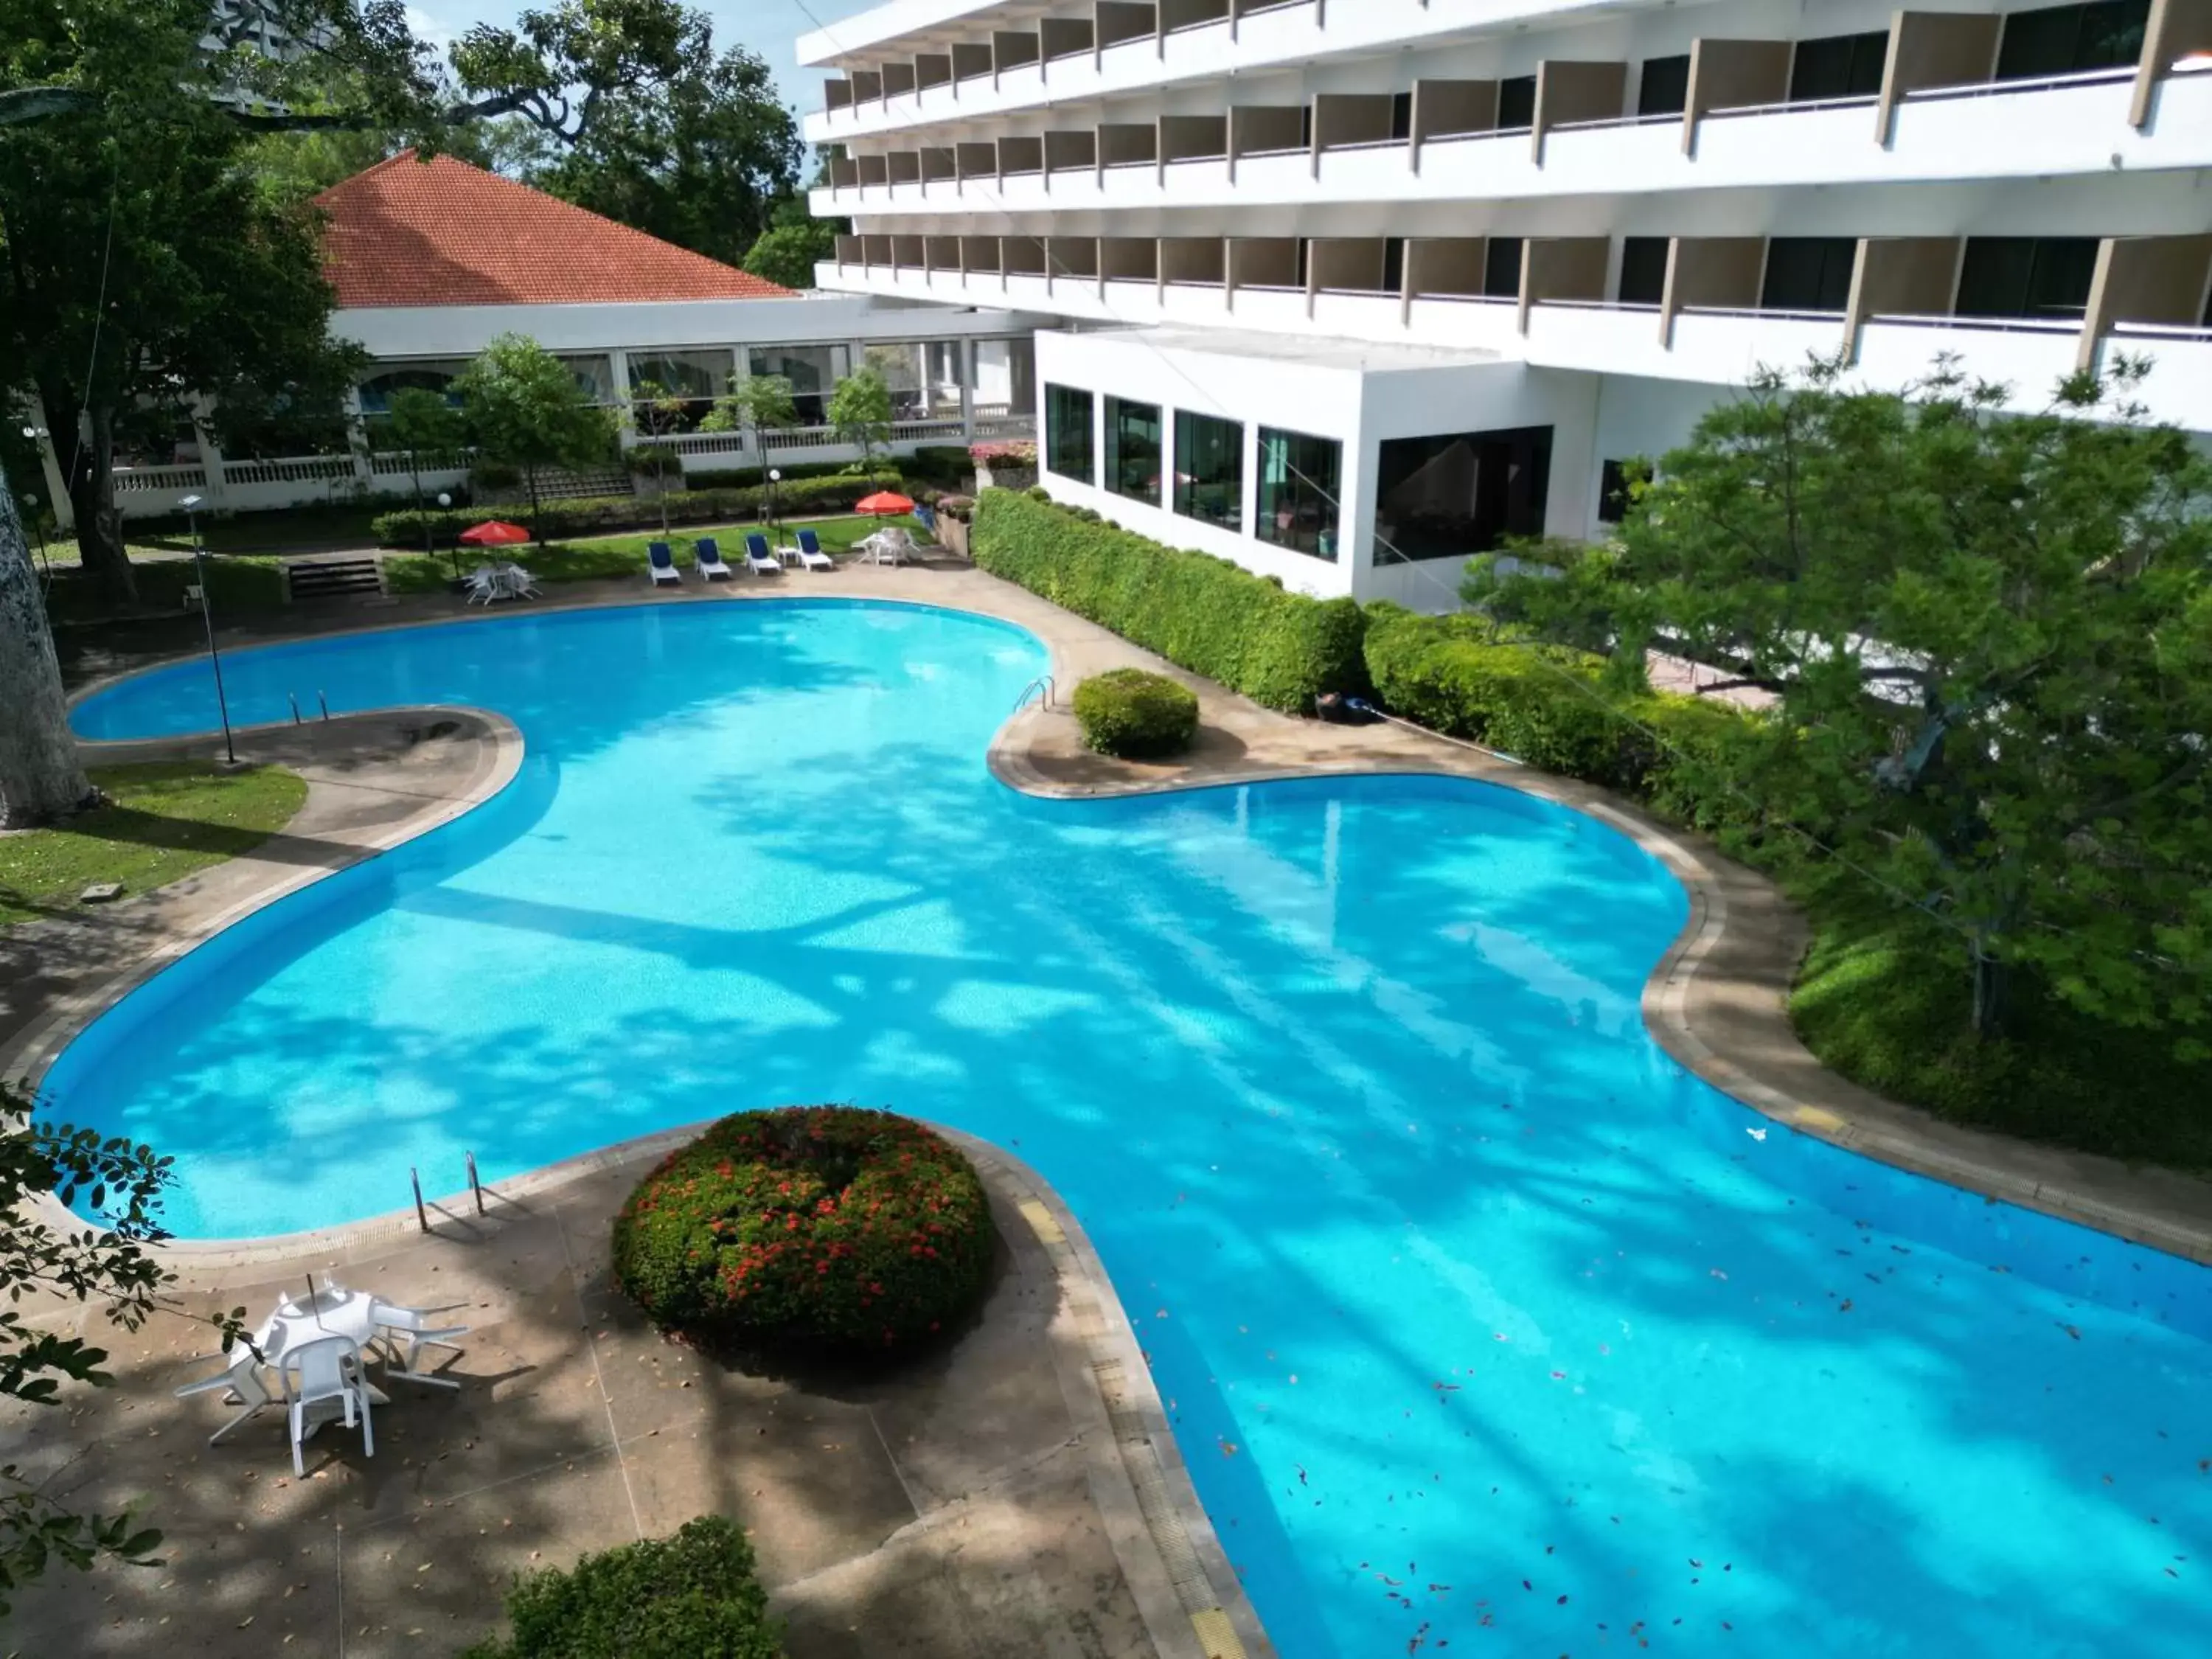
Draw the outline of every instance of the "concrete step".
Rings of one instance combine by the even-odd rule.
[[[380,562],[369,556],[347,556],[323,559],[289,561],[284,564],[289,597],[294,602],[325,599],[339,599],[382,595],[384,589]]]

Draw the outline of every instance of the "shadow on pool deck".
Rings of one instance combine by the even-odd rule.
[[[1088,1455],[1072,1423],[1048,1339],[1068,1317],[1051,1262],[1021,1214],[994,1194],[1006,1264],[979,1326],[951,1348],[866,1386],[806,1386],[742,1374],[662,1340],[611,1286],[605,1268],[610,1219],[639,1169],[602,1170],[529,1207],[477,1245],[417,1239],[338,1259],[340,1280],[412,1306],[453,1303],[472,1330],[452,1371],[459,1394],[392,1386],[393,1404],[376,1413],[377,1455],[337,1426],[310,1441],[307,1480],[292,1478],[280,1411],[266,1410],[213,1449],[204,1440],[225,1415],[210,1400],[174,1401],[172,1387],[210,1370],[200,1328],[173,1316],[111,1340],[118,1385],[43,1413],[16,1405],[0,1416],[0,1455],[25,1463],[58,1498],[105,1510],[143,1502],[167,1534],[162,1570],[105,1569],[88,1582],[64,1571],[24,1597],[7,1637],[20,1652],[77,1656],[449,1654],[489,1631],[510,1576],[719,1512],[735,1516],[751,1537],[798,1659],[900,1654],[1152,1655],[1154,1648],[1091,1496]],[[188,1275],[188,1304],[203,1312],[242,1302],[258,1316],[296,1275]]]

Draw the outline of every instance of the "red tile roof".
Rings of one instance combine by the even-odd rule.
[[[446,155],[421,161],[410,149],[322,191],[315,200],[328,217],[324,236],[327,272],[341,309],[396,307],[612,303],[794,297],[792,291]]]

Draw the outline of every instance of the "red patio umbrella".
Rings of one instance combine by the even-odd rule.
[[[524,527],[505,521],[492,520],[475,526],[461,532],[458,539],[463,543],[481,546],[518,544],[529,542],[532,538],[531,532]]]
[[[905,495],[892,491],[883,491],[869,495],[858,502],[855,509],[859,514],[877,516],[901,516],[914,513],[915,502]]]

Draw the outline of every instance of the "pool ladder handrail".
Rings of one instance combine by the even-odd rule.
[[[1050,709],[1055,707],[1056,683],[1054,676],[1047,673],[1039,676],[1026,685],[1018,698],[1012,712],[1018,715],[1026,707],[1032,693],[1042,692],[1042,707]]]

